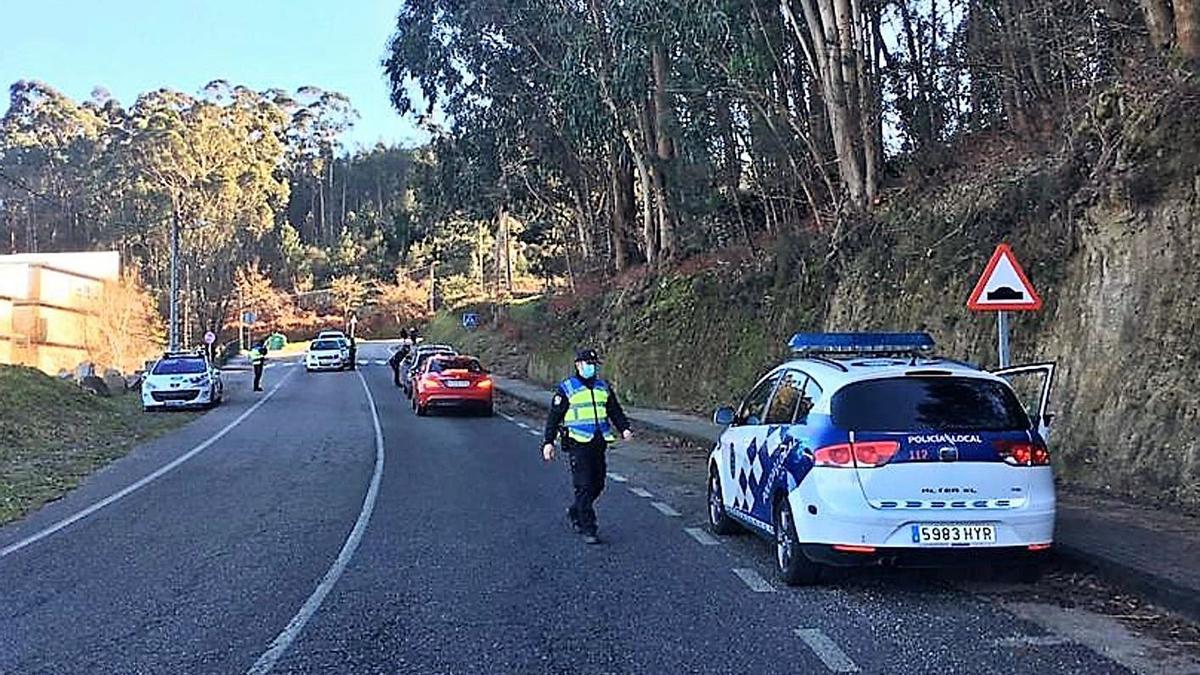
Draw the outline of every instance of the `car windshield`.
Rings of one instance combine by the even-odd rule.
[[[169,358],[161,360],[157,363],[152,371],[154,375],[168,375],[201,374],[206,373],[208,369],[206,361],[201,358]]]
[[[329,339],[324,340],[318,340],[313,342],[310,347],[310,350],[315,351],[332,351],[341,350],[341,340]]]
[[[929,377],[903,377],[868,380],[847,385],[835,394],[831,402],[833,423],[840,428],[850,430],[892,432],[915,431],[994,431],[1027,429],[1031,426],[1028,417],[1012,390],[1001,382],[979,378],[933,376]]]
[[[429,372],[437,373],[452,370],[464,370],[474,373],[482,373],[482,367],[477,359],[469,358],[434,358],[429,365]]]

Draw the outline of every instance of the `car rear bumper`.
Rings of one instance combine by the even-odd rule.
[[[1003,564],[1016,565],[1036,563],[1048,559],[1052,549],[1040,548],[1033,550],[1025,546],[1011,547],[947,548],[923,548],[881,547],[868,550],[864,547],[847,550],[824,544],[806,544],[801,547],[806,557],[821,564],[842,567],[886,566],[924,568],[937,568],[967,566],[983,564]]]
[[[1045,484],[1037,481],[1014,508],[983,508],[965,507],[885,509],[874,508],[866,501],[852,471],[836,469],[813,470],[788,496],[799,540],[807,544],[865,546],[902,551],[943,552],[949,558],[969,552],[1009,548],[1023,550],[1030,545],[1041,546],[1053,542],[1056,513],[1055,491],[1047,471]],[[970,546],[948,546],[918,545],[913,543],[913,525],[990,524],[995,525],[995,542]]]
[[[418,404],[428,407],[486,407],[493,404],[493,398],[490,392],[484,393],[473,393],[465,391],[453,393],[418,394]]]

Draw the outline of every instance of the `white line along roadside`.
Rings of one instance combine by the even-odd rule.
[[[644,498],[653,498],[654,495],[650,492],[640,487],[633,487],[628,490],[635,495]]]
[[[830,671],[837,673],[851,673],[860,672],[859,668],[831,638],[820,629],[806,628],[799,628],[792,631],[795,635],[805,642]]]
[[[733,568],[733,573],[741,579],[752,591],[761,593],[774,592],[774,587],[768,582],[756,571],[750,568]]]
[[[117,492],[27,537],[0,549],[0,560],[60,531],[133,493],[175,469],[196,455],[204,451],[226,435],[268,401],[283,385],[291,374],[291,370],[260,399],[236,418],[209,438],[185,453],[151,473]]]
[[[376,503],[383,473],[385,452],[382,428],[375,400],[363,375],[357,373],[366,394],[372,414],[376,451],[374,471],[359,515],[340,552],[315,589],[282,631],[247,671],[247,675],[263,675],[269,673],[302,631],[309,620],[319,609],[325,598],[337,582],[351,560],[362,539]]]
[[[714,546],[719,545],[719,541],[702,528],[690,527],[684,529],[685,532],[699,543],[706,546]]]
[[[664,515],[671,517],[679,517],[682,515],[678,511],[671,506],[665,503],[656,501],[651,503],[654,508]]]

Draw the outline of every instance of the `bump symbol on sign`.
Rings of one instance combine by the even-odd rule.
[[[1011,249],[1007,244],[999,244],[968,300],[968,308],[975,311],[1033,311],[1042,308],[1042,301],[1022,269]]]

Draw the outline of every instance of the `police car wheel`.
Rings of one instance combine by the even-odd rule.
[[[715,467],[710,473],[708,485],[708,509],[710,529],[715,533],[721,535],[735,534],[739,529],[736,523],[727,515],[722,496],[720,479]]]
[[[819,565],[808,559],[801,549],[795,531],[794,521],[791,510],[785,497],[775,509],[775,538],[776,560],[781,578],[787,585],[813,585],[819,580],[821,569]]]

